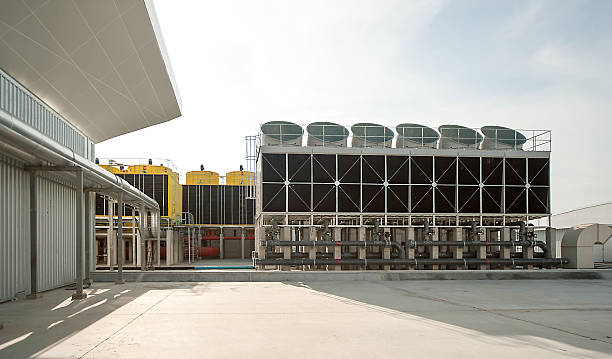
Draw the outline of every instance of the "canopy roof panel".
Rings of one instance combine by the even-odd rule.
[[[34,93],[89,137],[96,143],[114,137],[174,119],[181,115],[180,99],[152,3],[148,0],[68,1],[18,1],[2,1],[0,16],[0,67]]]

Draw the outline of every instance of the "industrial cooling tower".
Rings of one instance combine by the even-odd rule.
[[[352,147],[384,147],[391,148],[394,135],[393,131],[387,127],[372,123],[357,123],[350,128],[353,134],[352,141]]]
[[[478,149],[483,138],[482,135],[475,130],[463,126],[455,125],[443,125],[438,128],[441,136],[438,145],[438,149],[452,149],[471,148]]]
[[[437,142],[440,136],[435,130],[426,126],[415,124],[406,123],[396,126],[396,130],[398,134],[396,144],[396,148],[419,148],[423,147],[432,148],[437,148]]]
[[[271,121],[261,125],[262,139],[262,145],[270,146],[279,145],[286,145],[301,146],[302,142],[303,131],[302,127],[294,123],[285,121]]]
[[[347,138],[350,132],[343,126],[329,122],[315,122],[307,125],[307,131],[308,135],[307,144],[309,146],[344,147],[347,147]]]
[[[508,149],[521,150],[526,141],[526,137],[518,131],[509,128],[498,126],[485,126],[480,129],[485,136],[481,145],[481,149],[495,149],[504,150]]]

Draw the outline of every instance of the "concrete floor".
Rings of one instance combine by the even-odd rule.
[[[4,329],[0,330],[0,358],[61,358],[74,357],[97,358],[203,358],[272,358],[276,357],[311,358],[555,358],[610,358],[612,354],[612,281],[588,280],[481,281],[410,281],[279,283],[133,283],[122,285],[98,282],[90,290],[90,297],[80,302],[70,302],[70,291],[61,289],[45,293],[42,299],[19,301],[0,305],[0,320],[4,321]]]

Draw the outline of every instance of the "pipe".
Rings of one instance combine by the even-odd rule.
[[[405,250],[398,242],[384,241],[316,241],[269,241],[262,241],[262,246],[307,246],[305,247],[312,246],[390,246],[396,249],[400,252],[400,257],[405,259]]]
[[[485,241],[419,241],[421,242],[411,241],[407,242],[408,247],[427,246],[458,246],[462,247],[475,246],[509,246],[513,247],[520,246],[528,247],[535,246],[547,248],[546,247],[545,243],[538,241],[531,241],[526,240],[522,241],[491,241],[493,242]]]
[[[128,182],[109,172],[64,146],[44,135],[37,130],[17,119],[5,111],[0,109],[0,137],[3,142],[8,140],[10,145],[18,145],[18,148],[25,148],[28,152],[32,152],[35,156],[41,160],[45,160],[52,162],[56,165],[72,165],[80,167],[84,170],[92,174],[96,182],[102,186],[109,186],[119,191],[123,191],[136,202],[143,202],[147,207],[159,210],[159,206],[157,202],[149,197],[145,194],[129,184]]]
[[[200,238],[203,240],[218,240],[221,238],[218,236],[204,236]],[[225,236],[222,238],[227,239],[242,239],[242,237],[240,236]],[[253,236],[245,236],[244,239],[247,240],[253,240],[256,238]]]
[[[405,244],[410,248],[414,248],[418,246],[458,246],[462,247],[475,246],[509,246],[513,247],[520,246],[528,247],[532,246],[536,246],[542,249],[545,254],[547,253],[547,248],[545,243],[540,241],[532,241],[527,240],[523,241],[495,241],[491,242],[485,241],[420,241],[422,242],[409,241]],[[399,250],[401,258],[405,258],[405,250],[398,242],[376,241],[292,241],[268,241],[262,242],[262,246],[350,246],[391,246]]]
[[[442,259],[453,258],[453,254],[448,252],[439,252],[439,258]],[[477,258],[474,252],[463,252],[462,255],[463,258]],[[500,257],[499,251],[494,251],[496,252],[487,253],[487,258],[491,259]],[[415,258],[429,258],[429,253],[415,253]],[[523,258],[522,253],[514,252],[510,253],[510,258]],[[546,258],[542,253],[536,252],[538,253],[534,253],[534,258]]]
[[[535,246],[539,248],[543,251],[544,256],[546,256],[548,253],[548,248],[545,242],[539,241],[533,241],[533,246]],[[535,256],[535,253],[534,254]]]
[[[363,266],[374,265],[407,265],[411,266],[424,265],[457,265],[461,266],[491,264],[520,266],[529,265],[560,266],[569,263],[568,259],[564,258],[552,259],[553,258],[530,259],[516,258],[518,259],[479,259],[475,258],[465,259],[364,259],[283,259],[259,259],[255,258],[255,265],[291,265],[295,266],[306,265],[359,265]]]

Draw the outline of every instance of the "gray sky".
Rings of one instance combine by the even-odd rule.
[[[554,213],[586,205],[612,200],[610,155],[612,146],[612,1],[354,1],[198,1],[156,0],[155,5],[183,103],[182,118],[106,141],[97,146],[97,157],[152,157],[172,159],[182,173],[199,168],[199,164],[223,174],[244,164],[244,136],[257,133],[259,124],[272,120],[286,120],[304,124],[316,121],[334,121],[348,126],[362,120],[393,126],[403,122],[420,123],[434,127],[448,123],[477,127],[493,124],[524,129],[552,129],[552,201]]]

